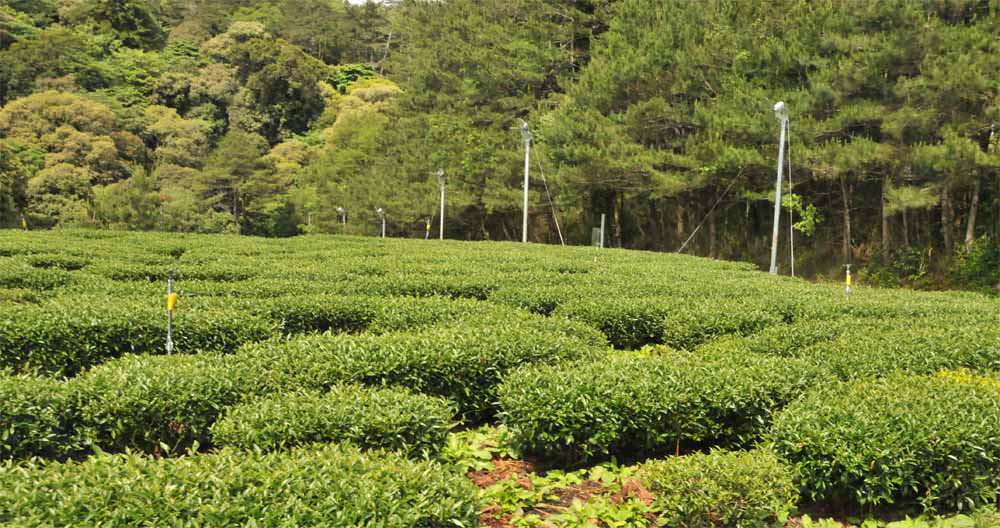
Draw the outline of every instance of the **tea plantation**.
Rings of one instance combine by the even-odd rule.
[[[1000,479],[1000,301],[973,294],[857,289],[848,297],[841,286],[768,276],[747,265],[668,254],[500,243],[474,243],[311,236],[282,240],[243,237],[67,231],[40,232],[0,231],[0,526],[382,526],[390,527],[552,526],[803,527],[818,526],[996,526]],[[173,320],[174,353],[166,354],[165,285],[171,273],[179,296]]]

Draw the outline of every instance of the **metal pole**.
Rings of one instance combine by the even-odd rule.
[[[174,344],[172,338],[172,330],[173,300],[173,272],[171,271],[168,276],[167,289],[167,326],[166,349],[166,354],[172,354],[174,349]]]
[[[386,233],[386,220],[384,215],[382,215],[381,222],[381,237],[385,239]]]
[[[777,274],[777,257],[779,233],[781,200],[784,153],[786,133],[787,117],[781,118],[781,125],[776,187],[775,196],[775,205],[770,268],[770,274]]]
[[[439,233],[439,239],[444,241],[445,203],[445,188],[446,182],[443,170],[439,170],[438,173],[440,185],[440,210]]]
[[[523,208],[522,235],[522,242],[526,243],[528,240],[528,217],[529,195],[529,181],[530,161],[531,141],[530,137],[525,137],[525,156],[524,179]]]
[[[605,222],[606,214],[602,212],[601,216],[600,235],[599,240],[600,242],[599,247],[604,249],[605,242],[604,244],[605,238]]]

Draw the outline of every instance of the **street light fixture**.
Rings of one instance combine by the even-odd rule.
[[[437,174],[440,186],[440,209],[439,232],[439,239],[444,240],[445,203],[445,195],[446,177],[443,169],[438,169]]]
[[[773,109],[775,116],[780,121],[780,129],[779,152],[777,168],[777,175],[775,195],[775,205],[772,240],[770,267],[770,274],[777,274],[777,257],[782,190],[783,166],[786,140],[786,134],[789,118],[787,108],[783,101],[779,101],[774,105]]]
[[[380,216],[381,220],[381,237],[385,239],[386,233],[386,225],[385,212],[383,208],[380,207],[376,209],[376,213]]]
[[[337,206],[336,210],[340,218],[341,222],[342,225],[346,225],[346,211],[343,207]]]
[[[528,209],[529,195],[528,196],[529,187],[530,154],[533,137],[528,123],[522,120],[522,125],[520,129],[525,145],[524,187],[523,206],[522,237],[522,242],[525,243],[528,241]]]

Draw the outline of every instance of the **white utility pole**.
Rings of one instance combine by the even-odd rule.
[[[386,233],[386,227],[385,210],[380,207],[375,210],[379,215],[381,219],[381,237],[385,239]]]
[[[775,206],[771,252],[770,271],[771,274],[777,274],[777,258],[780,218],[780,214],[782,190],[783,168],[784,154],[786,139],[786,131],[788,123],[788,114],[786,106],[783,101],[778,101],[773,108],[774,112],[780,123],[780,136],[779,151],[775,197]]]
[[[524,188],[523,205],[522,238],[522,242],[525,243],[528,241],[528,217],[529,195],[529,183],[530,155],[532,139],[532,134],[527,122],[523,122],[520,130],[525,144]]]
[[[603,249],[605,245],[605,222],[606,214],[602,212],[601,217],[600,232],[600,236],[599,240],[600,242],[599,247]]]
[[[437,174],[440,185],[440,210],[439,233],[439,239],[444,241],[445,202],[445,197],[446,177],[443,169],[438,169]]]

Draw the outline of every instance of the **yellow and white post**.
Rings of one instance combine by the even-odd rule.
[[[167,354],[172,354],[174,347],[172,336],[172,327],[173,313],[176,307],[177,295],[173,290],[173,284],[174,280],[173,276],[173,272],[171,272],[168,277],[166,301],[167,319],[167,327],[166,350]]]
[[[851,265],[847,263],[846,267],[845,288],[845,294],[848,298],[851,294],[852,288],[852,284]]]

